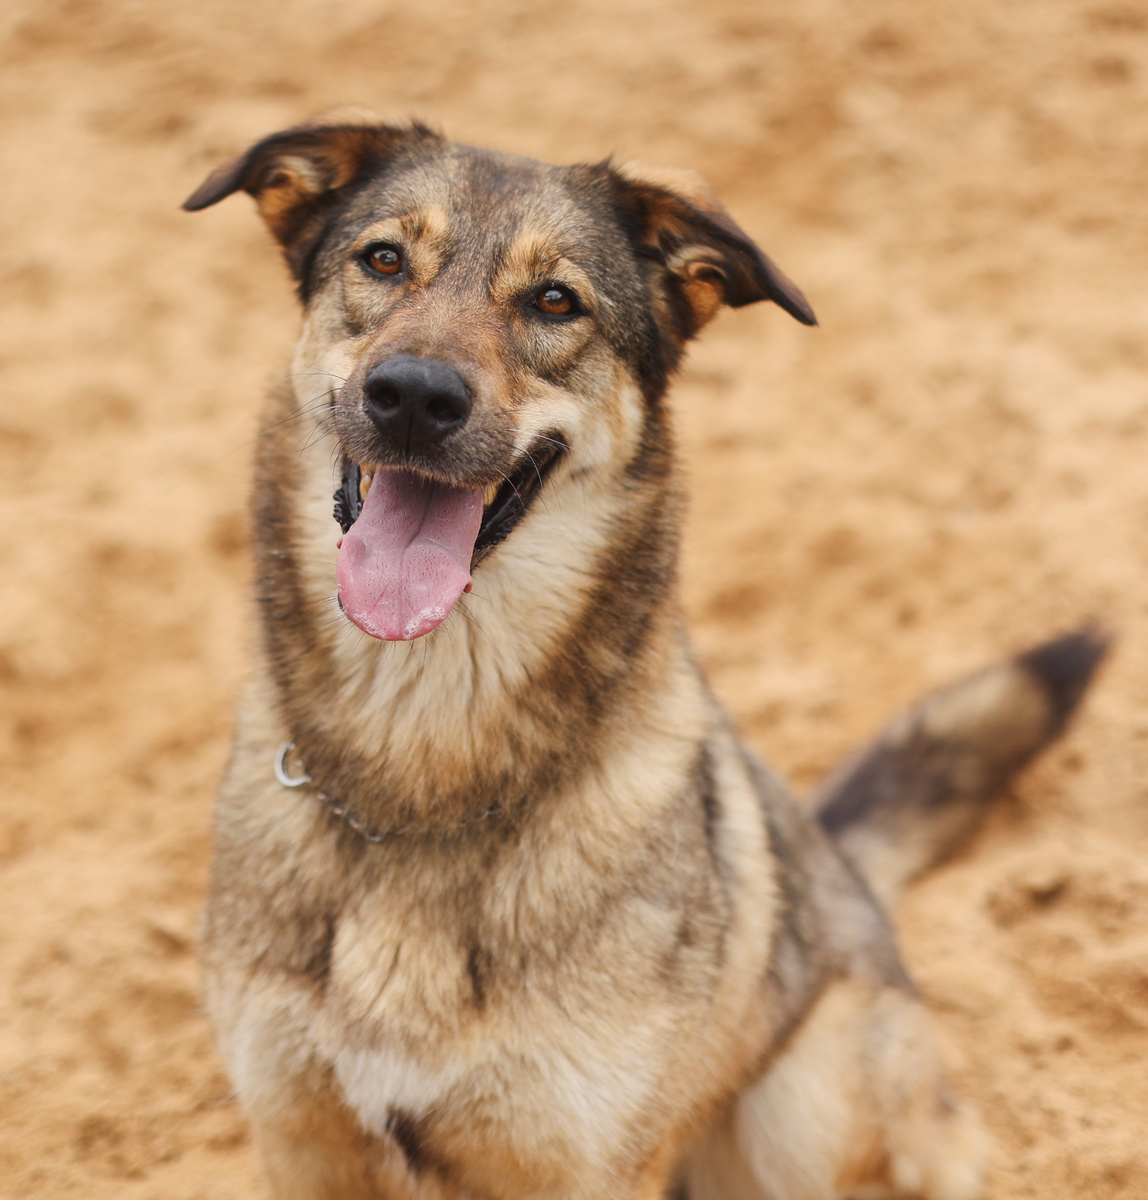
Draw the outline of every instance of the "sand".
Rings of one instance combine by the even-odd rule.
[[[802,790],[921,691],[1094,615],[1119,631],[1118,649],[1070,737],[1026,776],[969,849],[910,893],[899,916],[907,957],[944,1030],[961,1088],[981,1103],[998,1144],[991,1194],[1001,1200],[1148,1196],[1148,638],[1148,410],[1145,186],[1148,181],[1148,15],[1142,6],[1098,0],[805,0],[718,0],[345,2],[9,0],[0,12],[0,776],[0,1194],[12,1196],[180,1200],[261,1196],[257,1162],[200,1013],[194,945],[210,847],[211,808],[249,638],[244,508],[254,415],[297,321],[285,275],[245,197],[192,218],[176,208],[209,169],[256,137],[339,101],[361,101],[397,118],[418,113],[463,140],[564,161],[617,155],[706,171],[742,222],[808,292],[824,324],[811,332],[769,307],[724,314],[697,347],[675,393],[694,494],[683,574],[703,661],[749,739]]]

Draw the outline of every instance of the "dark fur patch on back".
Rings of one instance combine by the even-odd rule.
[[[776,1017],[775,1048],[793,1031],[831,976],[848,974],[855,966],[853,960],[860,950],[868,965],[894,986],[911,988],[911,982],[900,959],[892,929],[863,881],[822,832],[791,805],[782,786],[747,748],[741,747],[742,759],[759,796],[777,869],[779,917],[764,985],[773,998]],[[833,923],[849,910],[852,927],[843,938]]]

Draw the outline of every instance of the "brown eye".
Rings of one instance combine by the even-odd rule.
[[[575,315],[580,311],[575,294],[569,289],[556,285],[547,285],[536,293],[534,300],[534,306],[542,313],[549,316],[564,316]]]
[[[381,275],[394,276],[402,270],[403,262],[401,254],[395,247],[388,245],[375,245],[368,248],[362,255],[362,261],[371,272]]]

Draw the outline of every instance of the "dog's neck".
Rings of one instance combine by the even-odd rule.
[[[385,643],[366,637],[342,618],[333,595],[336,526],[331,516],[331,446],[300,443],[282,433],[283,398],[268,416],[260,446],[254,509],[258,586],[268,667],[277,687],[283,721],[316,785],[363,825],[375,831],[459,829],[483,814],[513,815],[595,766],[589,748],[604,752],[621,737],[633,739],[637,726],[672,721],[677,692],[697,686],[675,594],[679,490],[670,453],[646,455],[644,475],[613,481],[568,470],[476,572],[473,589],[437,631],[414,642]]]

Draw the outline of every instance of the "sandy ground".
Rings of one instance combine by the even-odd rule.
[[[285,275],[244,197],[193,219],[176,206],[209,169],[256,137],[337,101],[360,100],[394,116],[421,114],[462,139],[563,161],[618,154],[705,170],[743,222],[809,293],[824,325],[812,333],[767,308],[724,315],[696,350],[676,392],[695,491],[685,570],[689,606],[713,681],[754,743],[803,788],[920,691],[1095,613],[1120,631],[1119,649],[1071,737],[1028,775],[969,851],[912,892],[900,915],[907,955],[947,1034],[963,1089],[980,1100],[999,1145],[991,1195],[1051,1199],[1148,1196],[1148,637],[1148,409],[1145,187],[1148,175],[1148,10],[1109,0],[755,0],[342,2],[10,0],[0,10],[0,771],[0,1194],[14,1196],[180,1200],[261,1196],[257,1164],[200,1014],[194,952],[213,800],[247,639],[244,498],[254,412],[296,322]]]

